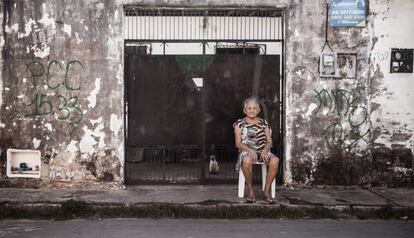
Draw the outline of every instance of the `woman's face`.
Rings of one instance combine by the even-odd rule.
[[[244,109],[244,113],[250,118],[253,119],[258,115],[260,111],[260,107],[254,102],[249,102],[245,105]]]

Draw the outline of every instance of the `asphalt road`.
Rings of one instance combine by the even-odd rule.
[[[370,220],[366,221],[356,220],[263,220],[256,219],[252,220],[210,220],[178,219],[110,219],[106,220],[77,220],[55,221],[9,220],[0,221],[0,237],[37,237],[41,238],[56,237],[89,237],[98,238],[111,237],[124,238],[128,237],[183,238],[205,238],[234,237],[241,238],[248,237],[263,238],[267,237],[294,238],[310,237],[315,238],[338,238],[347,237],[380,238],[387,237],[410,238],[414,237],[414,221],[392,221]]]

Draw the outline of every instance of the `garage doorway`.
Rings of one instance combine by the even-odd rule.
[[[238,176],[234,168],[237,158],[232,123],[243,116],[241,104],[247,96],[254,95],[259,97],[262,109],[261,116],[270,122],[274,144],[273,152],[283,159],[282,121],[283,109],[282,96],[281,55],[283,44],[282,40],[212,40],[213,33],[203,33],[211,36],[209,40],[197,39],[157,39],[158,29],[162,27],[162,19],[152,20],[153,28],[146,33],[129,32],[130,36],[125,39],[125,84],[126,152],[125,175],[126,184],[150,184],[183,183],[209,184],[214,183],[236,183]],[[129,24],[142,24],[131,29],[148,29],[144,22],[150,22],[148,15],[159,14],[152,19],[172,17],[173,10],[164,13],[134,10],[133,20],[128,19]],[[219,173],[210,173],[209,164],[211,155],[215,157],[220,168]],[[180,23],[179,16],[175,16],[172,26],[183,29],[186,23],[183,18]],[[278,175],[278,182],[282,181],[282,159]],[[197,29],[187,30],[189,36],[194,37]],[[260,18],[257,13],[239,17]],[[260,171],[255,172],[255,180],[260,181]],[[200,19],[206,17],[205,11],[201,11]],[[276,15],[271,15],[269,10],[267,17],[281,17]],[[172,34],[177,38],[184,37],[186,31],[181,36]],[[183,10],[178,10],[184,18]],[[225,16],[229,19],[236,16]],[[150,36],[155,38],[143,39]],[[219,11],[215,15],[224,13]],[[127,16],[132,14],[126,11]]]

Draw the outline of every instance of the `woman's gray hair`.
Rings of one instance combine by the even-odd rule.
[[[246,98],[243,103],[243,108],[245,108],[248,103],[252,102],[255,103],[260,109],[260,104],[258,98],[254,96],[253,96]]]

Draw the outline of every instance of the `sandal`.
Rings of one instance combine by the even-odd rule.
[[[255,202],[255,198],[253,197],[247,197],[246,199],[246,203],[254,203]]]
[[[275,204],[275,200],[270,197],[272,196],[266,195],[263,196],[264,201],[265,201],[269,204]]]

